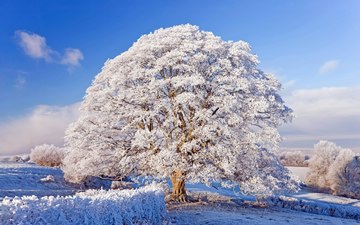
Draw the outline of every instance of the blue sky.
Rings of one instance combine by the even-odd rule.
[[[284,84],[283,97],[295,111],[298,117],[293,124],[284,127],[280,130],[286,139],[283,145],[287,148],[310,148],[319,139],[327,139],[335,141],[347,147],[360,148],[360,111],[356,109],[360,107],[360,1],[354,0],[343,1],[325,0],[312,1],[308,0],[290,1],[282,0],[256,1],[192,1],[188,0],[174,1],[30,1],[5,0],[0,2],[0,154],[9,154],[13,152],[29,151],[32,146],[41,142],[54,142],[61,145],[61,137],[67,124],[76,118],[78,105],[95,75],[100,71],[106,59],[115,57],[130,47],[142,34],[146,34],[159,28],[188,23],[200,26],[202,30],[210,31],[226,40],[243,40],[249,42],[261,61],[260,67],[265,71],[275,73]],[[14,146],[14,135],[19,145]],[[26,141],[19,141],[19,136]]]

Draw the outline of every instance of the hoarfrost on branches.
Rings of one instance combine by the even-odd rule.
[[[21,224],[94,224],[102,225],[115,224],[124,224],[128,225],[137,224],[161,224],[166,214],[165,202],[163,193],[158,185],[153,184],[139,189],[118,191],[114,190],[107,191],[103,190],[89,190],[69,196],[47,196],[40,198],[34,196],[26,196],[10,198],[6,197],[0,201],[0,224],[16,225]]]
[[[131,175],[150,175],[161,178],[169,177],[176,172],[191,182],[201,182],[207,184],[216,181],[230,180],[241,185],[243,192],[262,192],[271,193],[287,189],[296,190],[296,184],[290,177],[288,171],[281,166],[275,155],[280,138],[276,128],[283,123],[292,120],[292,111],[284,103],[278,93],[282,85],[273,75],[265,73],[257,68],[259,62],[256,55],[252,54],[248,43],[241,41],[236,42],[225,41],[209,32],[200,31],[197,26],[187,25],[179,25],[142,36],[130,49],[113,59],[108,60],[89,88],[83,101],[79,120],[68,128],[65,139],[67,151],[63,169],[67,179],[73,182],[81,182],[87,176],[103,176],[121,178]],[[261,184],[254,189],[253,183]]]
[[[308,166],[308,162],[309,156],[305,155],[302,151],[284,151],[279,155],[280,161],[284,166],[299,167],[306,167]]]
[[[309,166],[310,170],[306,178],[306,183],[311,186],[330,193],[337,195],[360,199],[360,155],[356,155],[352,150],[342,148],[331,142],[327,141],[321,141],[314,146],[315,150],[314,156],[309,161]]]
[[[64,157],[64,149],[61,148],[54,145],[44,144],[36,146],[31,150],[30,156],[30,160],[35,163],[42,166],[49,166],[51,167],[60,166]]]

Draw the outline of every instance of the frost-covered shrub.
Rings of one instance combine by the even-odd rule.
[[[337,195],[355,198],[360,198],[360,156],[355,154],[354,152],[349,149],[343,149],[330,142],[322,141],[315,145],[315,155],[311,159],[309,164],[310,170],[306,180],[307,184],[313,187],[327,191],[335,195]]]
[[[356,156],[352,151],[348,149],[343,149],[339,154],[334,162],[330,167],[327,176],[328,181],[329,179],[331,192],[335,195],[337,195],[355,198],[360,198],[360,161],[359,156]]]
[[[162,220],[165,215],[166,210],[163,192],[158,185],[151,185],[135,190],[125,190],[121,191],[113,190],[109,191],[101,190],[91,190],[71,196],[59,197],[48,196],[40,198],[33,196],[16,197],[12,199],[6,198],[0,201],[0,224],[14,225],[21,224],[66,224],[70,225],[74,224],[89,224],[106,225],[111,224],[115,225],[132,224],[162,224]]]
[[[332,163],[334,162],[341,149],[342,148],[331,142],[327,141],[321,141],[314,146],[314,154],[309,161],[309,168],[310,170],[306,178],[306,184],[310,186],[325,190],[329,190],[330,186],[330,183],[326,176]]]
[[[286,151],[281,153],[279,157],[281,163],[285,166],[304,167],[308,166],[308,158],[303,152],[299,151]]]
[[[23,162],[22,158],[20,157],[22,156],[14,156],[10,157],[9,161],[14,162]]]
[[[23,162],[27,162],[30,161],[30,155],[28,154],[24,154],[26,155],[19,156],[21,157],[21,161]]]
[[[22,155],[6,156],[0,157],[0,162],[21,162],[19,163],[28,162],[30,159],[30,157],[27,153],[26,155]]]
[[[42,166],[49,166],[51,167],[60,166],[64,157],[64,152],[62,148],[57,147],[53,145],[43,144],[44,145],[39,145],[32,149],[31,152],[30,156],[30,160],[35,163]]]
[[[360,199],[360,156],[359,154],[355,156],[354,156],[350,162],[348,163],[347,168],[349,172],[348,178],[349,176],[349,184],[351,184],[351,185],[348,190],[349,195],[347,196],[355,198]]]

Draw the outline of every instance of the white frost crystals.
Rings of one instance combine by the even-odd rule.
[[[338,146],[334,143],[327,141],[319,141],[314,147],[315,151],[314,154],[309,161],[309,168],[310,170],[306,178],[306,184],[312,187],[337,195],[360,199],[360,155],[353,152],[352,150],[343,148]]]
[[[103,68],[88,89],[80,109],[81,113],[80,118],[67,129],[65,140],[67,152],[63,164],[63,169],[66,179],[73,182],[81,182],[88,176],[123,177],[133,175],[149,175],[159,178],[167,178],[176,171],[184,175],[188,182],[200,182],[208,184],[214,181],[230,180],[242,186],[242,191],[250,193],[271,193],[287,190],[295,190],[297,186],[275,156],[280,138],[276,128],[283,123],[292,120],[292,112],[284,103],[278,93],[282,86],[273,75],[267,74],[258,69],[258,60],[246,42],[241,41],[235,42],[225,41],[209,32],[200,31],[197,26],[187,25],[179,25],[142,36],[129,50],[106,62]],[[253,181],[262,184],[253,189]]]
[[[90,224],[105,225],[112,224],[116,225],[131,224],[161,224],[166,211],[163,193],[158,186],[153,184],[136,190],[125,190],[121,191],[113,190],[109,191],[101,190],[91,190],[71,196],[61,197],[48,196],[40,198],[33,196],[27,196],[11,198],[5,197],[0,203],[0,224],[16,225],[21,224]]]

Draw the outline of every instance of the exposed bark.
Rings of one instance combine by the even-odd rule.
[[[177,170],[173,172],[171,176],[172,187],[172,191],[171,198],[176,201],[183,202],[187,202],[188,200],[185,187],[185,173],[179,170]]]

